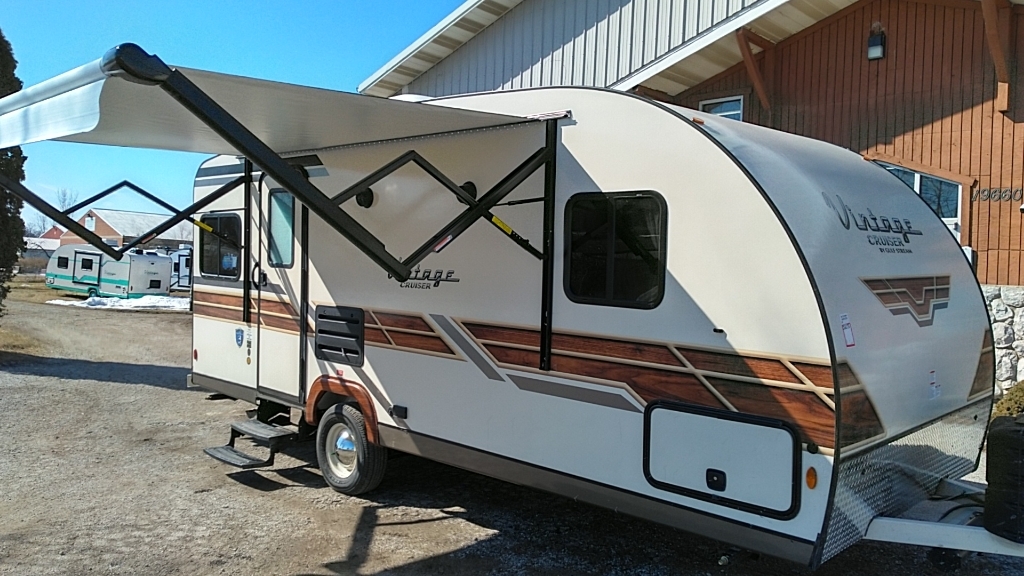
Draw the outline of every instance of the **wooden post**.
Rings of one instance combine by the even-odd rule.
[[[766,88],[762,77],[758,69],[754,60],[750,46],[751,42],[765,50],[775,45],[769,41],[758,35],[744,28],[740,28],[737,32],[737,39],[739,46],[748,75],[758,96],[760,102],[768,116],[768,123],[770,123],[772,112]]]
[[[998,111],[1005,112],[1009,110],[1009,96],[1010,68],[1007,56],[1007,32],[1000,20],[1000,10],[1009,6],[1005,0],[981,0],[986,40],[989,52],[994,62],[997,81],[997,94],[995,106]]]

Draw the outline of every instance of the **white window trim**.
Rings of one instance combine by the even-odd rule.
[[[940,218],[943,222],[950,226],[955,226],[955,230],[959,232],[962,213],[963,189],[963,184],[949,179],[937,176],[895,164],[876,160],[875,162],[884,168],[890,167],[900,169],[914,174],[914,184],[913,191],[920,195],[921,176],[923,175],[952,184],[957,186],[958,191],[957,196],[957,214],[955,218]]]
[[[715,104],[728,101],[740,100],[740,121],[744,121],[745,103],[745,97],[741,93],[736,95],[723,97],[699,101],[698,104],[698,110],[710,114],[718,115],[711,112],[705,112],[703,107],[707,104]]]

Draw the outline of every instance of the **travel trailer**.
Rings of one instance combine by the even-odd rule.
[[[165,296],[169,294],[171,275],[171,258],[153,252],[131,251],[118,261],[87,244],[60,246],[50,257],[46,271],[46,283],[48,287],[62,291],[102,297],[137,298],[148,295]]]
[[[382,480],[390,451],[405,452],[623,512],[808,565],[819,565],[864,538],[1018,555],[1024,546],[968,524],[977,514],[977,487],[958,480],[978,467],[993,398],[993,343],[984,300],[972,270],[949,230],[919,197],[884,169],[839,147],[605,89],[555,88],[486,93],[416,102],[381,99],[168,66],[134,45],[122,45],[102,59],[0,101],[0,148],[45,139],[213,153],[195,175],[195,203],[179,211],[165,226],[194,217],[202,231],[196,251],[192,384],[258,405],[256,419],[232,425],[229,444],[206,450],[221,462],[244,468],[272,465],[275,449],[314,430],[318,458],[326,483],[348,495],[369,492]],[[18,182],[0,179],[1,185],[85,238],[94,239]],[[234,445],[240,435],[269,444],[269,457],[253,457]],[[949,505],[929,517],[918,506],[938,494]]]

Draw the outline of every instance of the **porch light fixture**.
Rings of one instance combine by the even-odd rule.
[[[868,61],[882,59],[885,54],[885,33],[880,23],[877,22],[872,25],[870,34],[868,39],[867,50],[867,57]]]

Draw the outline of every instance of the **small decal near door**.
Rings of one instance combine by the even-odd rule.
[[[244,341],[244,330],[239,328],[235,332],[235,338],[236,344],[240,349]]]
[[[855,340],[849,316],[845,313],[840,315],[841,325],[846,347],[855,347]]]

